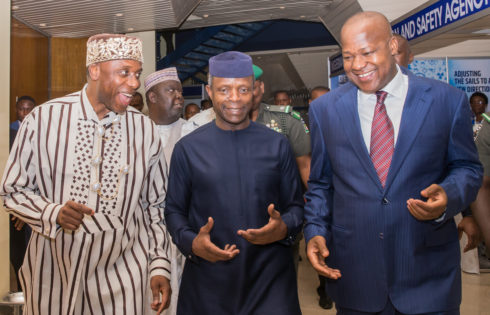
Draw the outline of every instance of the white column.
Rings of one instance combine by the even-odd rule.
[[[143,71],[140,78],[141,85],[138,90],[143,96],[145,106],[143,110],[144,114],[148,112],[145,98],[144,79],[150,74],[156,71],[156,48],[155,31],[148,31],[146,32],[142,32],[128,33],[127,35],[133,36],[137,37],[141,39],[143,43],[143,56],[144,58]]]
[[[0,1],[0,41],[2,44],[0,50],[0,141],[0,178],[3,174],[4,168],[8,157],[9,145],[9,104],[10,82],[10,24],[11,2],[10,0]],[[0,298],[4,296],[9,290],[10,279],[9,244],[9,227],[8,216],[2,206],[3,202],[0,202],[0,249],[2,253],[0,256]]]

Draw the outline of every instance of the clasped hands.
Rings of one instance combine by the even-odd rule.
[[[209,217],[207,223],[201,227],[199,232],[192,242],[192,252],[196,255],[210,262],[225,261],[233,259],[240,252],[236,245],[226,244],[223,249],[220,248],[213,243],[210,238],[210,232],[213,228],[214,222],[213,218]],[[260,245],[265,245],[284,239],[287,234],[287,227],[285,223],[282,219],[280,213],[274,208],[274,204],[268,205],[269,222],[261,228],[257,229],[238,230],[237,234],[253,244]]]
[[[411,198],[407,200],[407,207],[412,216],[421,221],[433,220],[439,218],[445,212],[447,205],[447,194],[441,186],[436,184],[433,184],[421,191],[421,196],[427,199],[426,201]],[[340,270],[331,268],[326,265],[325,260],[330,254],[326,244],[325,237],[317,235],[309,240],[307,247],[307,256],[314,269],[321,275],[331,279],[337,279],[341,277],[341,273]]]

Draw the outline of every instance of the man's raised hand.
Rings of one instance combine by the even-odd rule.
[[[436,184],[433,184],[421,191],[422,197],[427,198],[427,201],[424,201],[417,199],[410,198],[407,202],[407,207],[410,213],[417,219],[423,221],[429,220],[433,220],[439,218],[444,212],[447,206],[448,200],[446,193],[441,186]]]
[[[264,245],[276,242],[276,241],[283,240],[287,235],[287,226],[281,217],[280,213],[274,208],[274,204],[270,204],[268,207],[268,211],[270,218],[268,223],[259,229],[255,229],[239,230],[237,233],[251,243],[257,245]]]
[[[210,232],[213,228],[214,222],[213,218],[209,217],[208,221],[205,225],[201,227],[198,235],[194,239],[192,243],[192,251],[195,255],[213,263],[217,261],[225,261],[230,260],[235,257],[239,253],[239,249],[236,248],[236,245],[232,245],[226,244],[223,250],[210,241]]]
[[[329,255],[329,252],[326,245],[326,241],[324,237],[320,236],[316,236],[311,238],[307,245],[307,256],[314,269],[321,275],[331,279],[337,279],[341,277],[340,270],[331,268],[326,265],[325,260]]]
[[[77,230],[83,219],[84,215],[88,215],[92,216],[94,214],[94,210],[93,210],[88,207],[84,205],[70,200],[66,202],[60,210],[57,217],[56,222],[58,224],[64,229],[69,230]]]

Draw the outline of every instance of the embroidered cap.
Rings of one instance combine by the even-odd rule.
[[[87,42],[87,48],[86,65],[87,67],[92,64],[106,61],[127,59],[131,60],[135,60],[143,63],[142,41],[138,38],[119,34],[97,34],[89,38]]]
[[[254,74],[252,66],[252,61],[251,57],[243,53],[236,51],[228,51],[215,56],[209,59],[209,73],[213,76],[224,78],[242,78],[255,75]]]
[[[174,67],[170,67],[158,71],[151,74],[146,77],[144,81],[145,91],[146,92],[159,83],[170,80],[180,82],[177,72],[177,69]]]

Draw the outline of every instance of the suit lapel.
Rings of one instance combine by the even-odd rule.
[[[430,105],[434,101],[428,92],[430,88],[423,85],[422,81],[410,72],[406,71],[409,78],[408,83],[408,90],[402,114],[399,131],[394,153],[390,167],[385,188],[386,190],[393,183],[394,179],[410,150],[426,118]]]
[[[349,141],[353,148],[353,150],[363,166],[366,172],[379,189],[383,190],[377,174],[370,157],[365,143],[363,139],[360,123],[358,108],[357,87],[351,83],[347,83],[350,85],[350,89],[344,95],[339,98],[339,103],[336,109],[338,113],[338,117],[340,117],[341,125],[345,132]]]

